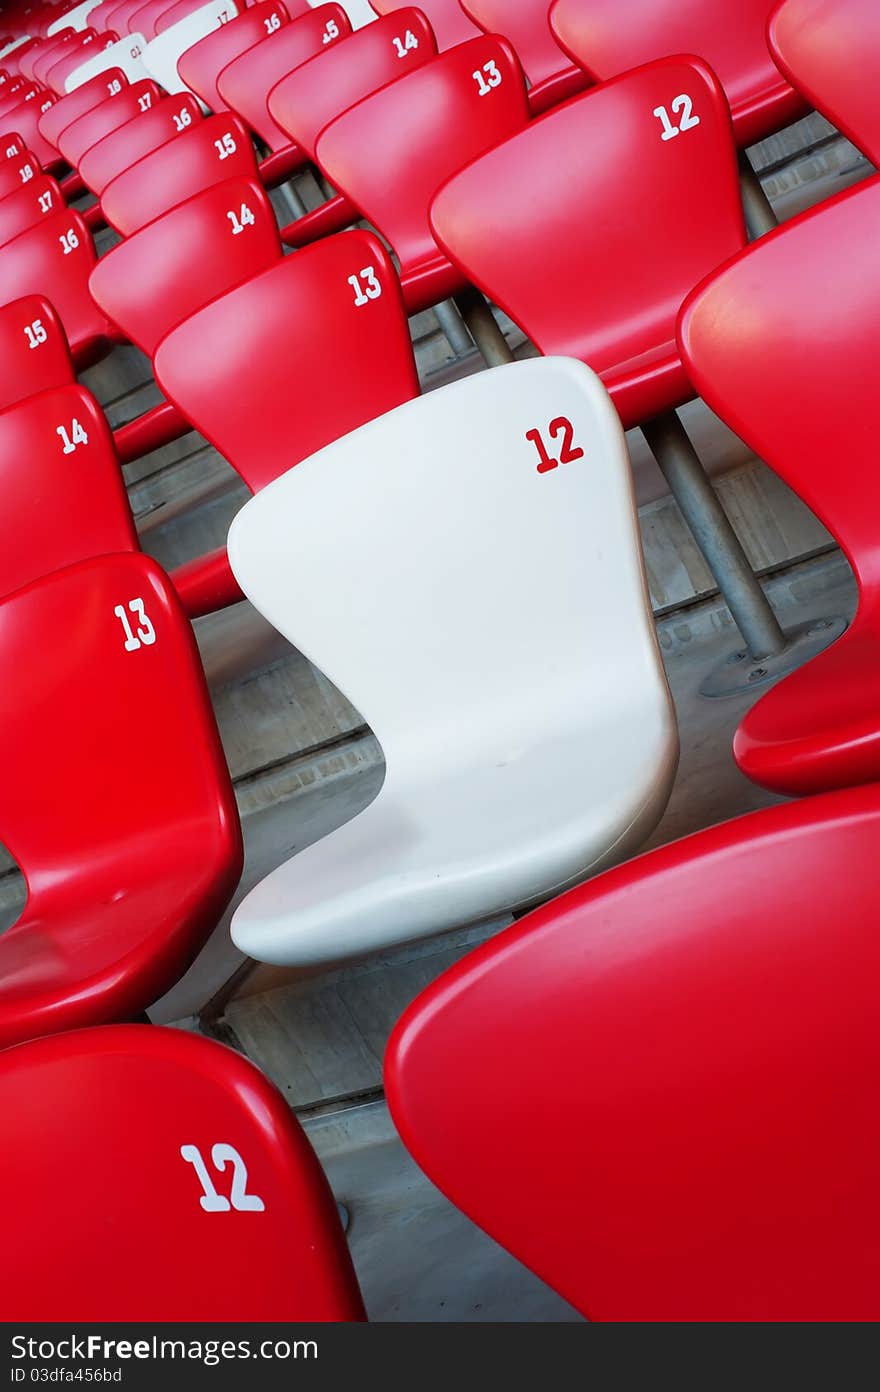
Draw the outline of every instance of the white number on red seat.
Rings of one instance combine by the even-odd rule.
[[[348,277],[348,282],[353,288],[355,292],[354,304],[358,307],[362,307],[372,300],[379,298],[382,293],[382,287],[376,276],[374,266],[366,266],[357,275],[353,274]]]
[[[416,50],[419,46],[418,40],[409,28],[405,34],[403,39],[397,36],[393,37],[392,42],[395,47],[398,58],[404,59],[408,50]]]
[[[700,125],[700,117],[692,115],[693,101],[687,94],[681,94],[674,99],[671,104],[672,113],[681,113],[681,118],[677,127],[671,120],[665,107],[661,105],[654,109],[652,114],[660,120],[663,127],[661,139],[667,141],[675,137],[680,133]]]
[[[56,427],[56,432],[61,438],[63,446],[63,454],[73,453],[79,444],[88,444],[88,436],[81,424],[74,418],[72,422],[70,436],[63,425]]]
[[[235,152],[237,148],[233,135],[230,133],[226,133],[221,138],[214,141],[220,160],[224,160]]]
[[[475,71],[472,76],[478,86],[478,92],[481,97],[487,95],[494,88],[499,86],[502,81],[502,75],[495,61],[492,60],[483,65],[482,70]]]
[[[27,164],[22,167],[19,171],[22,182],[25,183],[33,179],[34,173],[33,165]]]
[[[178,132],[191,125],[192,119],[190,111],[184,107],[178,113],[174,113],[173,117],[175,128]]]
[[[232,235],[237,235],[241,233],[247,225],[255,225],[255,218],[253,213],[246,204],[242,203],[238,217],[232,209],[227,212],[227,218],[232,222]]]
[[[573,445],[574,428],[569,418],[557,417],[548,426],[548,435],[556,441],[561,436],[562,442],[557,459],[548,453],[540,429],[534,428],[526,432],[525,438],[534,444],[539,456],[537,472],[544,473],[556,468],[561,464],[573,462],[584,457],[584,449]]]
[[[141,112],[144,112],[151,108],[151,93],[144,93],[138,97],[139,108]]]
[[[51,190],[46,190],[46,191],[38,195],[38,199],[41,212],[45,213],[51,210],[52,204],[52,195]]]
[[[279,14],[274,14],[271,16],[264,19],[264,24],[268,34],[272,34],[280,28],[281,21]]]
[[[20,153],[16,145],[14,144],[6,148],[6,158],[9,159],[14,157]]]
[[[59,239],[64,255],[71,254],[73,250],[79,246],[79,240],[75,229],[71,228],[68,232],[60,235]]]
[[[42,114],[49,110],[54,103],[54,98],[46,100],[41,106],[40,109],[41,114]]]
[[[156,640],[156,634],[153,626],[145,611],[143,598],[135,598],[128,601],[127,609],[121,604],[114,607],[114,614],[120,619],[126,636],[124,646],[127,652],[137,651],[141,646],[152,646]],[[135,616],[138,621],[136,633],[133,632],[128,616],[128,612]]]
[[[114,96],[120,93],[122,89],[122,83],[117,79],[112,79],[107,85],[109,95]]]
[[[213,1144],[211,1155],[212,1164],[218,1172],[223,1173],[228,1162],[232,1164],[233,1172],[229,1198],[217,1192],[199,1148],[193,1145],[184,1145],[179,1148],[183,1159],[194,1166],[203,1190],[199,1202],[205,1212],[227,1212],[231,1210],[261,1212],[265,1209],[264,1201],[254,1194],[247,1194],[247,1170],[243,1160],[236,1148],[224,1143]]]
[[[36,319],[30,324],[24,326],[24,332],[31,350],[39,346],[47,340],[47,333],[40,319]]]
[[[322,38],[322,44],[326,44],[330,42],[339,35],[339,30],[337,22],[331,18],[327,23]]]

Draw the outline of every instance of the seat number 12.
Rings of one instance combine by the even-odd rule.
[[[558,458],[552,456],[545,445],[541,431],[535,427],[526,432],[525,438],[535,445],[539,458],[536,470],[541,474],[557,468],[561,464],[568,464],[584,457],[584,450],[573,444],[574,428],[570,420],[560,416],[551,422],[548,428],[548,433],[552,440],[563,439],[558,451]]]

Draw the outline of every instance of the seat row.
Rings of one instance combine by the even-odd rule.
[[[459,1206],[588,1315],[599,1318],[859,1318],[876,1316],[872,845],[879,806],[873,510],[870,507],[871,344],[880,302],[873,262],[880,179],[872,178],[747,246],[736,144],[821,102],[821,73],[738,86],[722,69],[746,32],[729,14],[718,74],[699,57],[636,50],[620,42],[610,7],[557,0],[550,22],[577,66],[527,70],[508,41],[491,33],[437,43],[416,10],[393,12],[349,33],[345,10],[302,16],[264,0],[200,36],[174,60],[187,93],[90,56],[85,80],[54,96],[36,123],[58,156],[47,163],[26,144],[19,123],[0,142],[0,229],[6,203],[50,197],[0,246],[0,653],[30,684],[3,683],[0,752],[7,787],[0,834],[27,877],[28,902],[18,922],[0,938],[0,1095],[26,1122],[7,1186],[22,1196],[9,1318],[357,1318],[363,1313],[353,1271],[321,1172],[284,1103],[250,1066],[207,1041],[131,1023],[183,974],[226,908],[242,869],[238,812],[188,619],[244,595],[357,705],[379,738],[388,765],[377,799],[352,821],[280,867],[249,894],[233,920],[234,940],[254,958],[304,966],[542,905],[442,978],[409,1008],[385,1062],[390,1105],[406,1145]],[[862,598],[852,627],[758,702],[739,728],[734,751],[746,774],[795,800],[596,874],[627,858],[655,827],[668,799],[678,752],[677,725],[654,633],[623,428],[639,424],[669,466],[663,440],[696,390],[796,490],[838,538],[854,569]],[[170,578],[140,553],[119,463],[195,426],[254,493],[233,523],[226,555],[202,557]],[[540,354],[420,396],[406,316],[456,296],[478,335],[489,313],[475,287],[519,323]],[[131,341],[149,355],[167,404],[115,434],[73,371]],[[45,1284],[60,1221],[73,1250],[79,1223],[99,1210],[119,1249],[114,1289],[58,1268]],[[218,1257],[198,1289],[129,1259],[158,1231]],[[313,161],[335,191],[280,231],[264,186]],[[98,260],[89,226],[64,200],[79,179],[122,240]],[[332,22],[340,32],[281,76],[270,48],[306,25],[315,46]],[[32,82],[55,76],[44,36],[0,53]],[[79,1187],[75,1213],[48,1203],[61,1136]],[[245,1296],[217,1279],[237,1243],[260,1274]],[[137,10],[103,3],[95,35],[138,32]],[[770,33],[795,56],[798,0],[784,0]],[[705,480],[680,497],[698,536],[714,496]],[[861,49],[878,34],[866,7],[838,0]],[[872,122],[856,102],[842,127],[869,153]],[[578,29],[618,58],[591,68],[577,54]],[[511,357],[494,319],[482,341],[489,360]],[[744,631],[767,636],[752,607],[729,596]],[[154,1203],[119,1176],[156,1173]],[[469,0],[464,22],[504,22]],[[236,26],[258,36],[234,58]]]

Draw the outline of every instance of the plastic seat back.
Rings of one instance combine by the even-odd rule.
[[[542,0],[462,0],[462,9],[483,32],[503,34],[513,45],[531,84],[537,85],[571,65],[568,55],[561,50],[550,28],[548,16],[549,4]]]
[[[151,357],[161,339],[177,324],[235,286],[266,269],[281,258],[281,245],[273,212],[262,186],[252,180],[231,178],[187,200],[122,241],[101,258],[91,275],[90,290],[96,302],[129,340]]]
[[[228,109],[218,89],[217,78],[221,70],[236,57],[282,30],[289,22],[288,12],[281,0],[258,0],[253,5],[231,21],[215,29],[186,50],[178,61],[178,74],[186,85],[199,96],[209,109],[217,113]]]
[[[163,13],[156,25],[158,35],[148,43],[144,51],[144,62],[149,73],[170,93],[188,90],[178,70],[179,59],[192,46],[224,24],[232,22],[243,9],[243,0],[209,0],[193,10],[190,0],[181,0],[180,4]]]
[[[412,7],[405,7],[388,17],[358,30],[342,48],[335,46],[300,66],[271,90],[268,101],[270,115],[280,128],[314,159],[318,134],[325,125],[364,97],[436,57],[436,42],[429,25],[420,11]],[[407,48],[406,33],[412,33],[415,43]]]
[[[22,155],[0,162],[0,201],[9,195],[17,192],[41,174],[40,164],[29,150]]]
[[[141,32],[148,42],[157,36],[156,22],[160,19],[163,14],[173,8],[174,0],[147,0],[146,4],[142,3],[140,8],[132,14],[129,27],[131,32]],[[200,6],[205,0],[191,0],[190,8],[194,9]]]
[[[6,595],[40,577],[91,556],[138,549],[137,537],[110,429],[99,406],[87,390],[71,382],[30,396],[0,412],[0,480],[4,501],[0,535],[0,596]]]
[[[769,31],[771,50],[779,68],[810,105],[819,110],[876,165],[880,164],[880,98],[873,77],[880,51],[880,12],[872,0],[785,0],[772,14]]]
[[[81,0],[81,3],[67,7],[63,5],[55,8],[56,17],[47,27],[47,36],[51,36],[65,28],[71,28],[76,32],[80,32],[88,26],[89,15],[99,4],[101,0]]]
[[[333,1198],[311,1146],[282,1096],[250,1062],[227,1048],[185,1031],[131,1025],[107,1027],[36,1041],[3,1054],[0,1064],[0,1104],[16,1116],[17,1144],[4,1148],[0,1176],[17,1201],[6,1225],[6,1239],[17,1258],[0,1279],[0,1298],[11,1319],[66,1318],[85,1320],[361,1321],[365,1313]],[[131,1261],[131,1251],[169,1251],[182,1243],[204,1255],[205,1268],[196,1280],[186,1263],[173,1263],[161,1274],[151,1261]],[[77,1195],[62,1233],[52,1220],[61,1155],[69,1184]],[[97,1213],[106,1232],[99,1247],[90,1237]],[[246,1281],[229,1280],[229,1262],[248,1274]],[[71,1249],[83,1252],[77,1263],[68,1260]]]
[[[757,1321],[876,1320],[880,1307],[876,1252],[880,1210],[875,1179],[880,1156],[880,1123],[871,1099],[878,1063],[875,987],[880,960],[876,926],[878,794],[874,787],[772,808],[686,838],[614,869],[530,915],[444,973],[408,1009],[391,1038],[384,1063],[388,1101],[403,1142],[435,1184],[474,1221],[591,1319],[619,1321]]]
[[[0,307],[0,411],[33,394],[74,383],[74,373],[63,328],[53,308],[44,297],[33,293]]]
[[[359,102],[326,127],[317,139],[316,159],[334,187],[347,196],[390,242],[399,258],[404,279],[426,262],[443,260],[427,221],[431,199],[441,183],[475,157],[525,126],[529,118],[526,92],[519,63],[506,40],[486,36],[459,46]],[[382,148],[382,161],[367,158],[368,150]]]
[[[418,394],[419,389],[409,332],[392,263],[377,237],[359,230],[340,234],[296,253],[203,308],[172,331],[155,352],[154,372],[161,389],[234,467],[252,490],[258,490],[298,461],[339,436]],[[210,359],[204,354],[204,343],[218,345]]]
[[[516,321],[543,352],[580,357],[604,377],[628,426],[690,398],[692,391],[679,365],[674,320],[684,297],[703,276],[746,243],[736,161],[726,100],[711,71],[695,60],[680,57],[649,64],[578,97],[535,122],[454,176],[434,198],[430,216],[437,241],[465,275]],[[624,172],[637,164],[640,172],[638,197]],[[518,196],[524,180],[532,193],[527,201]],[[534,205],[542,209],[540,220],[531,215]]]
[[[273,35],[271,44],[258,43],[228,63],[217,75],[217,89],[225,105],[239,115],[266,143],[273,151],[282,149],[291,142],[268,112],[268,96],[273,87],[290,72],[351,34],[351,25],[346,12],[339,3],[327,3],[279,28]]]
[[[0,247],[38,223],[46,216],[63,209],[66,205],[59,186],[53,177],[42,175],[31,180],[19,190],[0,198]]]
[[[68,36],[61,35],[46,40],[38,48],[31,51],[22,62],[20,66],[21,73],[40,85],[44,85],[49,68],[62,57],[65,46],[77,36],[71,31]]]
[[[151,108],[107,135],[86,151],[81,158],[79,171],[84,183],[99,197],[112,180],[157,148],[175,139],[201,120],[201,111],[195,96],[175,94],[155,101]]]
[[[60,136],[65,128],[107,99],[117,97],[128,85],[128,79],[122,69],[116,68],[100,73],[74,91],[59,98],[47,112],[40,117],[39,126],[40,132],[48,143],[57,149]]]
[[[776,0],[675,0],[630,0],[623,15],[618,0],[556,0],[550,11],[550,24],[560,46],[597,82],[603,82],[645,62],[682,53],[694,54],[712,67],[722,84],[730,104],[738,145],[748,146],[806,114],[806,106],[780,74],[769,53],[765,27]]]
[[[63,129],[58,137],[58,148],[69,165],[77,167],[86,151],[117,129],[136,117],[151,109],[161,98],[161,89],[150,79],[143,79],[125,87],[115,98],[109,98],[82,115]]]
[[[5,95],[0,100],[0,118],[5,118],[7,114],[28,100],[32,100],[38,96],[42,89],[33,83],[13,83],[6,91]]]
[[[25,153],[28,147],[26,143],[18,132],[8,132],[0,137],[0,160],[6,160],[18,158]]]
[[[43,91],[39,93],[33,101],[26,101],[8,113],[2,124],[8,130],[12,130],[21,137],[26,148],[31,151],[44,170],[50,170],[60,165],[60,158],[56,149],[40,134],[40,121],[52,110],[56,100],[51,93]]]
[[[199,192],[232,177],[258,179],[258,171],[251,138],[239,120],[231,114],[222,113],[204,119],[178,139],[161,147],[118,176],[105,189],[100,202],[107,221],[126,237]]]
[[[49,72],[49,84],[59,95],[74,90],[98,74],[121,67],[131,83],[153,75],[145,69],[142,59],[143,47],[140,35],[128,35],[120,39],[112,32],[103,36],[104,40],[98,51],[74,68],[64,69],[64,65],[59,64]]]
[[[418,8],[425,14],[436,38],[438,49],[442,52],[453,46],[478,36],[480,30],[465,14],[458,0],[426,0]],[[370,0],[371,6],[379,16],[393,15],[395,12],[409,7],[396,0]]]
[[[50,215],[0,249],[0,304],[5,304],[29,294],[42,294],[53,304],[63,324],[75,363],[79,368],[95,361],[107,351],[112,330],[110,325],[89,294],[88,279],[97,258],[92,238],[81,216],[68,208]]]
[[[9,671],[31,673],[25,694],[18,682],[5,683],[0,697],[0,739],[8,792],[0,817],[0,837],[24,872],[29,895],[20,919],[0,937],[0,1039],[3,1045],[81,1025],[124,1019],[153,1002],[180,977],[217,923],[241,871],[241,839],[235,802],[193,633],[167,576],[149,557],[129,552],[86,560],[17,591],[0,604],[0,640]]]

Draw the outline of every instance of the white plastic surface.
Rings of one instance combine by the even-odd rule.
[[[177,71],[178,60],[187,49],[207,36],[221,25],[237,17],[239,10],[234,0],[209,0],[209,3],[190,13],[146,44],[143,59],[147,74],[152,77],[170,94],[191,91]]]
[[[244,899],[231,923],[235,944],[258,960],[304,965],[364,953],[544,899],[638,847],[665,808],[678,759],[677,731],[646,590],[628,456],[619,420],[597,376],[574,359],[544,358],[484,372],[406,404],[297,465],[246,503],[229,532],[229,555],[235,575],[253,605],[352,700],[381,741],[387,764],[386,780],[374,802],[353,820],[278,868]],[[549,458],[560,458],[561,417],[573,426],[570,462],[539,472],[540,453],[526,432],[540,430]]]
[[[69,93],[100,73],[116,67],[121,68],[125,73],[130,83],[146,78],[148,74],[143,64],[142,56],[145,51],[146,41],[141,33],[133,33],[125,36],[117,42],[108,46],[73,70],[65,80],[65,91]]]
[[[24,44],[30,41],[33,35],[25,35],[12,40],[0,49],[0,60]]]
[[[82,0],[82,3],[73,8],[49,25],[47,31],[47,37],[50,38],[67,28],[71,28],[78,32],[88,27],[88,17],[92,10],[100,4],[103,0]]]

